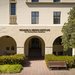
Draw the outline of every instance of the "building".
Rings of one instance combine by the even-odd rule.
[[[66,21],[67,23],[68,17],[68,12],[69,12],[71,8],[75,6],[75,0],[0,0],[0,32],[0,55],[19,54],[24,54],[29,57],[38,57],[40,58],[45,56],[45,54],[49,54],[62,55],[66,54],[67,55],[75,55],[75,50],[73,49],[69,49],[68,51],[64,52],[63,47],[61,42],[62,40],[61,38],[62,34],[61,29],[62,31],[62,26],[63,26]]]

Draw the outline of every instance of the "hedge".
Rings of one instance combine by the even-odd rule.
[[[74,64],[74,59],[75,57],[69,56],[57,56],[48,54],[48,55],[45,56],[45,60],[47,64],[49,60],[50,61],[65,61],[68,67],[72,67],[75,63]]]
[[[25,60],[25,56],[22,54],[15,54],[17,55],[12,55],[4,56],[0,56],[0,65],[7,64],[23,64],[24,60]]]

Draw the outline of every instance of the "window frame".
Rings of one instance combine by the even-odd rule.
[[[39,0],[31,0],[31,2],[39,2]]]
[[[16,15],[16,3],[10,3],[10,15]]]
[[[32,11],[31,14],[31,24],[39,24],[39,11]]]
[[[53,24],[61,24],[61,11],[54,11],[53,14]]]
[[[53,0],[53,2],[60,2],[60,0]]]

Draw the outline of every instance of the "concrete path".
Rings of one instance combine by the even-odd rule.
[[[27,66],[25,66],[21,73],[15,74],[0,74],[1,75],[75,75],[75,69],[67,70],[49,70],[46,65],[44,60],[37,60],[35,61],[31,61],[27,62]]]

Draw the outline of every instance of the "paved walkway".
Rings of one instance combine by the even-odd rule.
[[[21,73],[15,74],[0,74],[1,75],[75,75],[75,69],[67,70],[49,70],[46,65],[44,60],[37,60],[35,61],[31,61],[27,62],[27,66],[25,66]]]

